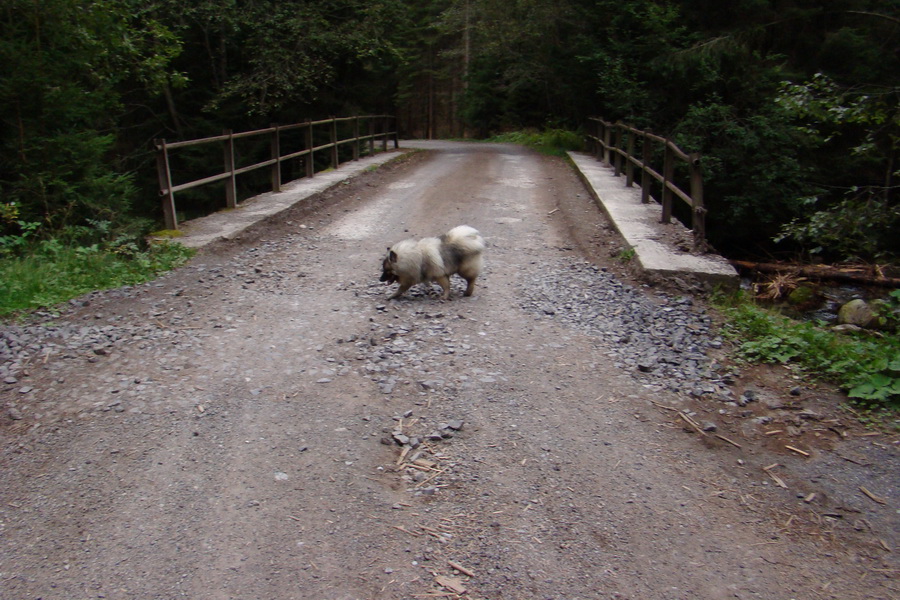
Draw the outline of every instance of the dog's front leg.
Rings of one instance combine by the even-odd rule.
[[[389,299],[396,299],[403,295],[411,286],[413,284],[407,283],[401,283],[399,288],[396,293],[389,297]]]

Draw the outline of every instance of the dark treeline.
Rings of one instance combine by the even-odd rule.
[[[151,142],[154,138],[185,139],[335,115],[396,114],[405,137],[479,137],[526,128],[580,129],[589,115],[624,121],[674,138],[684,149],[703,152],[711,241],[731,256],[778,252],[805,253],[827,260],[891,261],[900,253],[900,206],[896,191],[900,140],[900,18],[896,0],[671,0],[127,0],[1,0],[0,17],[0,234],[15,236],[38,223],[44,234],[83,244],[100,231],[144,232],[160,223]]]

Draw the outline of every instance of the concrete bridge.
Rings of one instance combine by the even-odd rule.
[[[738,282],[737,272],[725,259],[715,254],[691,253],[688,230],[675,220],[670,224],[661,224],[657,204],[642,204],[640,190],[624,186],[624,177],[616,177],[613,172],[587,153],[569,152],[569,158],[599,208],[605,212],[624,240],[633,250],[635,259],[647,276],[664,281],[673,278],[694,279],[710,286],[735,287]],[[263,194],[241,203],[237,210],[223,211],[182,224],[183,236],[178,241],[187,246],[197,248],[202,247],[217,239],[229,239],[265,219],[275,217],[280,213],[367,170],[395,159],[403,154],[401,150],[372,155],[357,161],[345,163],[336,169],[320,173],[314,177],[300,179],[284,186],[281,192]],[[403,140],[402,149],[425,149],[439,154],[468,147],[487,149],[492,145],[473,142],[456,142],[421,140]]]

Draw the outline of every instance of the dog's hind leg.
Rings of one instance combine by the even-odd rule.
[[[467,286],[463,296],[469,297],[474,294],[476,277],[472,276],[474,277],[464,279],[467,281]]]
[[[435,277],[435,281],[441,286],[442,290],[441,299],[446,301],[449,297],[451,288],[451,284],[449,276],[443,276]]]

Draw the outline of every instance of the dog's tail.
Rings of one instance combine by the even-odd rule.
[[[479,232],[475,229],[467,225],[460,225],[452,229],[441,237],[444,243],[453,246],[465,254],[474,255],[480,254],[485,248],[485,243]]]

